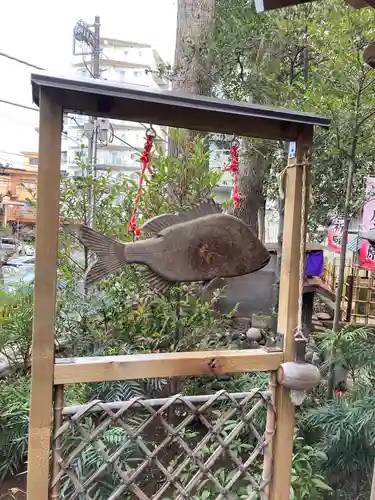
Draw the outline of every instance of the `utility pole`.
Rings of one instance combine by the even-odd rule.
[[[91,55],[90,71],[91,77],[96,79],[100,78],[100,54],[101,50],[100,37],[100,17],[95,15],[95,21],[93,25],[89,25],[81,20],[76,23],[73,32],[73,54],[82,56]],[[97,174],[96,170],[97,152],[97,131],[98,125],[96,117],[90,117],[89,137],[88,148],[88,155],[89,175],[95,179]],[[95,219],[95,205],[94,194],[91,185],[88,188],[88,214],[86,223],[93,228]],[[76,42],[80,43],[82,48],[80,53],[76,51]],[[88,51],[84,49],[85,45],[88,49]]]

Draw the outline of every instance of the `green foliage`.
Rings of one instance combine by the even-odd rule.
[[[231,98],[325,114],[333,121],[329,131],[316,130],[314,151],[313,192],[314,201],[309,214],[309,223],[311,234],[315,232],[319,225],[324,225],[329,214],[342,214],[348,161],[353,161],[355,165],[354,186],[350,212],[354,214],[363,201],[363,178],[372,173],[374,141],[372,131],[375,119],[373,86],[375,82],[373,71],[364,62],[362,56],[363,49],[374,37],[374,23],[371,9],[356,10],[338,0],[331,0],[327,3],[313,2],[260,15],[256,13],[253,3],[246,0],[218,0],[214,42],[210,48],[210,56],[213,60],[211,77],[217,82],[216,93]],[[266,179],[268,198],[278,198],[276,175],[285,165],[281,152],[286,150],[279,143],[266,152],[272,167]],[[308,60],[304,59],[307,50]]]
[[[294,449],[292,471],[290,500],[322,500],[327,498],[327,493],[332,493],[332,488],[328,485],[324,476],[319,474],[317,471],[321,470],[323,465],[327,461],[327,457],[325,453],[306,444],[301,436],[296,436],[294,440]]]
[[[298,425],[300,431],[313,447],[322,451],[328,456],[322,473],[335,492],[333,497],[347,500],[355,498],[367,498],[370,490],[370,479],[375,457],[374,446],[375,438],[373,422],[375,417],[375,399],[373,395],[375,381],[373,376],[374,366],[374,333],[372,329],[350,325],[345,325],[336,333],[329,330],[322,332],[316,339],[317,348],[324,353],[328,360],[332,354],[337,367],[345,367],[348,371],[348,384],[350,388],[343,398],[326,402],[322,397],[316,394],[311,396],[316,402],[315,408],[310,406],[299,418]]]
[[[320,351],[326,354],[326,358],[333,354],[336,366],[342,366],[348,369],[352,380],[354,383],[368,387],[374,387],[375,379],[373,375],[375,366],[375,334],[373,330],[365,327],[359,327],[349,324],[340,328],[338,332],[327,330],[319,335],[316,340]]]
[[[93,440],[73,461],[71,467],[78,478],[82,479],[89,476],[99,470],[105,463],[105,457],[113,455],[118,448],[122,445],[122,452],[116,463],[121,469],[126,470],[126,463],[137,463],[141,458],[140,451],[134,441],[129,438],[131,432],[141,425],[142,421],[134,417],[132,419],[128,419],[126,428],[118,426],[112,426],[107,429],[100,435],[100,439]],[[85,492],[94,500],[101,500],[109,497],[114,490],[121,485],[121,478],[116,474],[112,473],[110,468],[100,474],[100,481],[95,481],[89,485]],[[66,453],[73,452],[82,441],[82,434],[78,431],[76,434],[70,435],[68,439],[62,444]],[[69,477],[66,477],[61,486],[61,498],[69,498],[75,491],[75,486]],[[93,433],[99,423],[96,418],[88,418],[80,422],[83,432],[87,434]]]
[[[31,346],[32,336],[33,304],[33,292],[31,286],[20,284],[13,293],[7,295],[3,294],[3,308],[0,314],[0,353],[6,360],[9,365],[10,370],[15,371],[21,369],[25,375],[29,370],[29,359]]]
[[[326,454],[328,458],[325,471],[325,475],[335,491],[340,492],[339,498],[349,499],[368,494],[370,489],[370,479],[375,457],[373,445],[374,439],[373,419],[375,414],[375,397],[366,397],[353,400],[349,399],[341,402],[335,401],[330,403],[323,407],[310,411],[305,418],[303,425],[308,432],[315,433],[320,432],[319,446]]]
[[[147,179],[145,192],[142,201],[143,211],[146,217],[166,212],[173,212],[182,208],[187,208],[206,198],[211,196],[212,189],[217,185],[223,173],[208,168],[210,153],[203,139],[199,136],[192,138],[188,132],[183,130],[170,129],[169,135],[179,153],[177,157],[165,155],[159,147],[152,160],[153,175]]]
[[[24,465],[24,460],[27,449],[27,442],[29,418],[28,419],[30,388],[30,381],[28,377],[21,376],[10,379],[6,379],[0,380],[0,482],[8,476],[18,474]]]

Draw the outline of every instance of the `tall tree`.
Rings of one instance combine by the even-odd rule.
[[[185,91],[200,95],[211,95],[213,86],[213,81],[211,78],[209,57],[207,57],[209,44],[212,37],[215,22],[216,0],[178,0],[177,17],[176,47],[175,50],[175,77],[172,85],[174,90]]]

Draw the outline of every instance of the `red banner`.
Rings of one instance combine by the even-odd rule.
[[[343,218],[337,218],[332,221],[327,232],[328,241],[327,245],[330,250],[337,253],[340,253],[342,237],[343,225]]]
[[[375,177],[368,177],[366,180],[366,195],[368,200],[364,206],[362,224],[362,232],[365,233],[375,227]],[[375,272],[375,250],[366,239],[362,239],[360,244],[359,257],[359,266]]]

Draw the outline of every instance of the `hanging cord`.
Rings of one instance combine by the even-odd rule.
[[[233,190],[233,202],[235,208],[240,208],[241,198],[239,194],[238,183],[238,177],[237,177],[239,166],[239,154],[238,150],[239,148],[239,144],[238,140],[234,137],[231,144],[231,148],[230,155],[231,161],[229,165],[223,171],[229,171],[233,172],[234,189]]]
[[[143,182],[147,170],[151,176],[153,172],[150,163],[150,155],[153,144],[153,141],[156,136],[156,133],[152,126],[150,125],[146,132],[146,140],[143,153],[140,158],[142,165],[139,181],[138,187],[135,200],[131,218],[128,224],[128,231],[133,233],[133,238],[140,236],[141,232],[139,227],[137,225],[137,212],[139,205],[141,197]]]
[[[298,325],[294,331],[294,338],[295,342],[303,342],[307,343],[308,339],[304,333],[303,322],[303,292],[305,272],[306,256],[306,250],[305,243],[307,232],[306,222],[307,202],[307,169],[311,164],[306,156],[301,164],[291,165],[292,166],[298,166],[302,167],[302,192],[301,215],[300,245],[299,266],[299,283],[298,306]]]

